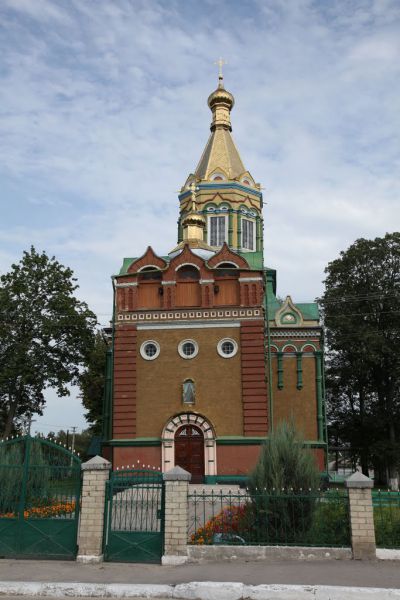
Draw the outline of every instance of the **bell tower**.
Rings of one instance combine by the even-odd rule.
[[[250,253],[257,253],[262,260],[263,246],[263,223],[262,210],[263,202],[260,184],[256,183],[251,174],[245,167],[232,137],[231,112],[235,103],[234,96],[225,89],[222,68],[223,62],[221,58],[218,62],[219,68],[218,87],[208,98],[208,105],[212,114],[211,133],[195,171],[189,175],[179,194],[180,212],[178,223],[178,247],[173,250],[172,254],[187,244],[193,248],[199,248],[213,252],[217,251],[226,243],[230,249],[244,256]]]

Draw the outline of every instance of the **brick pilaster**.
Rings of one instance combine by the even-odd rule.
[[[264,323],[261,321],[245,321],[241,323],[241,367],[243,410],[243,427],[245,436],[267,436],[268,430],[267,393],[265,373],[264,332]]]
[[[131,438],[135,436],[136,432],[136,375],[137,353],[137,330],[135,325],[118,325],[115,332],[114,353],[114,371],[113,394],[113,438]]]
[[[376,558],[376,548],[371,489],[373,486],[373,481],[361,473],[355,472],[344,482],[349,491],[350,515],[353,559],[372,559]]]
[[[78,538],[78,552],[77,561],[82,562],[101,562],[103,559],[103,553],[102,548],[103,544],[104,512],[106,483],[109,478],[109,472],[111,467],[111,463],[102,457],[96,456],[87,462],[82,464],[83,479],[82,488],[82,497]]]
[[[187,560],[188,514],[188,485],[192,475],[177,465],[172,469],[163,474],[165,485],[165,516],[164,555],[162,558],[162,564],[184,564]]]

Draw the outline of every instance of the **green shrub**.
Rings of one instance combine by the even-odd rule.
[[[400,506],[376,506],[374,509],[374,520],[375,528],[376,544],[378,547],[389,548],[400,548]]]
[[[19,507],[23,485],[25,482],[25,498],[24,509],[28,509],[32,507],[39,506],[47,502],[50,495],[49,490],[50,468],[43,455],[43,451],[40,441],[33,438],[30,441],[30,458],[26,481],[24,482],[24,461],[26,449],[26,440],[21,440],[16,442],[0,444],[0,479],[1,483],[0,492],[0,514],[12,513],[17,514]]]
[[[20,444],[13,444],[9,445],[4,443],[0,445],[0,479],[1,483],[0,492],[0,514],[13,513],[17,510],[21,493],[22,485],[23,468],[22,465],[23,461],[22,448]]]
[[[303,442],[297,433],[293,423],[283,423],[278,426],[276,430],[263,445],[257,464],[250,476],[249,487],[254,513],[254,531],[252,535],[269,543],[303,543],[312,523],[316,500],[315,494],[319,484],[320,478],[314,457],[309,449],[305,448]]]
[[[348,509],[348,505],[346,498],[340,499],[340,497],[334,498],[327,497],[324,501],[318,503],[315,509],[311,527],[308,533],[307,540],[310,545],[331,546],[351,546],[350,527]]]

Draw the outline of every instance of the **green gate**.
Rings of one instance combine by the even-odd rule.
[[[0,442],[0,557],[19,558],[39,558],[74,559],[77,551],[77,532],[81,483],[81,461],[77,456],[65,448],[49,440],[36,437],[26,436]]]
[[[164,534],[164,487],[162,474],[156,471],[144,470],[113,471],[107,485],[105,512],[105,523],[104,553],[106,561],[127,562],[159,563],[163,552]]]

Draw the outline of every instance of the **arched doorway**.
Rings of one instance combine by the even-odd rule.
[[[216,435],[212,423],[203,416],[196,413],[179,413],[169,419],[163,429],[162,436],[162,468],[163,472],[167,472],[177,464],[176,460],[175,443],[177,438],[176,433],[184,426],[193,426],[201,431],[201,438],[203,445],[203,462],[204,460],[203,474],[206,478],[217,474],[217,466]],[[178,438],[186,437],[183,435]]]
[[[204,438],[203,433],[199,427],[189,424],[187,424],[180,427],[175,434],[175,464],[189,472],[192,476],[191,483],[202,483],[204,478],[205,471],[204,466]]]

